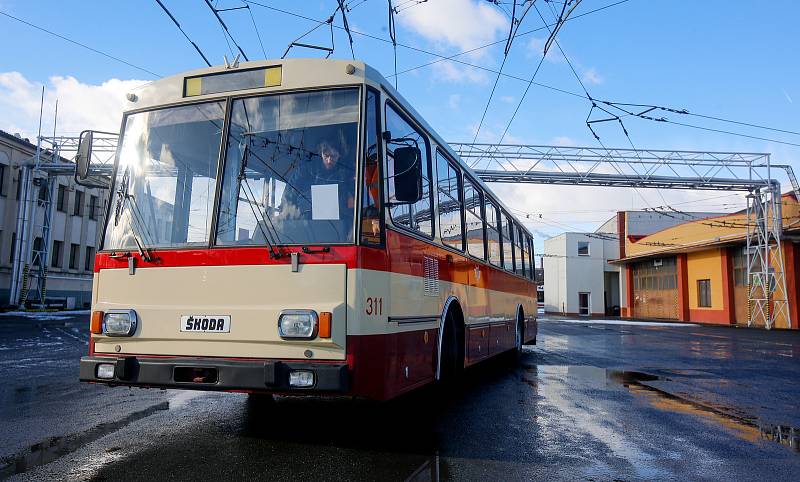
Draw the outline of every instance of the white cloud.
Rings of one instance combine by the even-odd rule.
[[[444,61],[433,64],[432,66],[435,73],[434,77],[438,80],[444,80],[454,82],[462,82],[466,81],[483,84],[488,82],[488,77],[485,71],[477,68],[463,65],[448,61]]]
[[[603,78],[598,74],[595,68],[588,68],[583,71],[582,77],[584,81],[596,85],[603,83]]]
[[[516,100],[515,99],[513,96],[501,96],[500,95],[499,100],[505,103],[511,104],[512,103]]]
[[[576,142],[571,138],[567,136],[557,136],[551,140],[551,144],[558,146],[575,146]]]
[[[85,129],[95,129],[115,132],[119,129],[126,93],[145,82],[141,80],[129,80],[111,79],[97,85],[83,83],[71,76],[54,76],[49,78],[46,85],[42,129],[43,133],[52,134],[55,102],[58,98],[58,135],[75,135]],[[25,137],[34,138],[38,128],[42,85],[25,78],[20,72],[0,72],[0,129],[20,133]]]
[[[508,20],[497,9],[486,2],[473,0],[435,0],[417,5],[404,11],[397,17],[400,24],[432,42],[465,50],[489,43],[496,40],[498,34],[505,31],[508,27]],[[477,52],[473,55],[483,55],[483,50]]]

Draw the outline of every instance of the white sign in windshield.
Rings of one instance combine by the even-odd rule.
[[[312,220],[339,220],[339,209],[338,184],[329,184],[325,185],[311,185],[312,207]]]

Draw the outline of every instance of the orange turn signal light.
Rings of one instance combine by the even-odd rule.
[[[93,334],[102,334],[102,324],[104,316],[104,311],[93,311],[91,316],[90,327],[90,332]]]
[[[320,312],[318,317],[319,322],[318,338],[331,338],[332,312]]]

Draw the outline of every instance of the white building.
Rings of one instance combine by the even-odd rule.
[[[544,267],[544,307],[546,312],[582,316],[620,316],[620,307],[627,306],[625,280],[620,267],[608,263],[621,257],[620,236],[637,239],[675,225],[697,218],[714,216],[719,213],[664,213],[649,211],[629,211],[618,213],[602,225],[593,233],[563,233],[544,241],[543,263]]]
[[[601,316],[607,313],[612,314],[612,306],[620,306],[619,267],[607,263],[611,259],[616,259],[619,252],[619,243],[615,238],[593,233],[564,233],[544,241],[544,254],[543,261],[545,274],[544,293],[545,311],[572,315]]]

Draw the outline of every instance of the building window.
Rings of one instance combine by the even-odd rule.
[[[67,195],[66,190],[66,186],[62,185],[58,185],[57,198],[57,210],[61,212],[66,212],[66,201]],[[44,185],[46,191],[46,184],[42,184]]]
[[[590,243],[585,241],[579,241],[577,244],[577,252],[578,256],[589,256],[590,254]]]
[[[709,279],[703,279],[697,281],[698,291],[698,307],[711,307],[711,287]]]
[[[427,237],[433,237],[431,177],[428,143],[427,137],[419,130],[406,121],[404,117],[390,105],[387,104],[385,113],[386,121],[386,130],[391,133],[392,138],[386,141],[386,154],[388,194],[391,218],[395,224],[417,232]],[[422,172],[422,195],[420,200],[412,204],[398,202],[395,196],[395,176],[394,153],[396,149],[414,147],[419,149]]]
[[[733,264],[734,286],[737,287],[745,287],[748,285],[747,270],[747,266],[746,247],[744,248],[733,248]]]
[[[437,150],[436,154],[437,160],[437,185],[439,208],[439,227],[442,243],[459,250],[463,250],[462,212],[461,191],[461,179],[459,171]]]
[[[61,260],[63,253],[63,241],[53,240],[52,255],[51,267],[61,267],[62,262]]]
[[[9,258],[9,262],[11,263],[15,262],[14,261],[16,246],[16,233],[12,233],[11,240],[11,246]]]
[[[45,201],[48,197],[48,184],[46,180],[40,179],[38,186],[38,200],[40,201],[40,205],[44,204]]]
[[[6,178],[7,166],[2,164],[0,164],[0,196],[5,196],[7,195],[6,186]]]
[[[83,214],[84,192],[76,189],[75,193],[74,204],[73,215],[78,216],[82,216]]]
[[[90,195],[89,206],[89,219],[92,220],[97,220],[98,201],[98,197],[93,195]]]
[[[84,267],[85,271],[93,271],[94,264],[95,252],[94,248],[87,246],[85,249],[85,263]]]
[[[73,269],[73,270],[77,269],[79,261],[79,254],[80,244],[71,244],[70,249],[69,265],[69,269]]]

